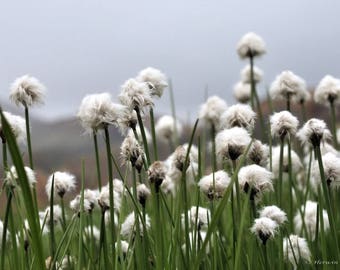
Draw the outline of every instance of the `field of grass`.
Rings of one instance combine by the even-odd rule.
[[[240,41],[238,54],[251,63],[244,73],[242,95],[236,95],[243,103],[228,107],[222,98],[212,96],[202,105],[199,116],[191,128],[189,142],[180,146],[183,128],[176,115],[172,87],[167,87],[171,97],[172,115],[155,120],[153,102],[168,85],[164,75],[157,70],[147,69],[148,73],[141,72],[136,79],[130,79],[123,85],[118,104],[112,103],[110,95],[106,93],[84,97],[78,115],[80,122],[93,141],[93,154],[96,159],[97,190],[89,190],[87,186],[88,169],[81,158],[82,175],[78,182],[80,193],[69,203],[63,196],[75,189],[75,178],[71,172],[51,172],[46,189],[49,199],[49,206],[38,206],[34,170],[34,146],[30,143],[35,131],[30,129],[29,107],[41,99],[42,87],[37,81],[27,78],[15,83],[11,91],[11,99],[26,110],[23,123],[1,110],[1,135],[4,176],[1,195],[6,198],[0,231],[0,270],[11,269],[337,269],[340,258],[339,234],[340,222],[339,206],[340,164],[336,127],[336,107],[340,99],[340,81],[328,77],[318,87],[314,95],[315,101],[330,108],[330,130],[322,119],[309,119],[304,110],[305,102],[311,98],[303,80],[291,72],[284,72],[277,77],[268,94],[270,117],[263,115],[256,87],[259,80],[253,61],[264,52],[255,36],[255,43]],[[117,127],[124,136],[120,155],[112,155],[110,131]],[[103,179],[103,166],[98,148],[98,142],[105,143],[105,157],[108,179]],[[168,146],[169,156],[164,162],[159,160],[161,144]],[[271,105],[273,100],[282,102],[287,109],[277,112]],[[290,113],[292,104],[301,108],[301,114],[296,116]],[[25,149],[19,146],[20,132],[25,133]],[[23,155],[29,156],[29,164],[24,164]],[[260,131],[257,137],[254,131],[257,127]],[[119,175],[119,179],[113,179],[115,174]]]

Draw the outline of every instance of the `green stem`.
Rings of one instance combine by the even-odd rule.
[[[215,139],[216,133],[216,129],[214,124],[212,124],[211,127],[211,135],[212,147],[212,151],[213,171],[214,173],[217,169],[216,152],[216,143]]]
[[[30,125],[29,110],[27,105],[25,105],[25,119],[26,127],[27,145],[28,148],[29,160],[30,167],[33,171],[34,169],[33,160],[32,147],[31,142]],[[37,200],[36,187],[34,183],[32,190],[33,196],[33,203],[36,210],[38,211],[38,204]]]
[[[327,187],[326,181],[323,164],[320,147],[320,145],[315,146],[315,151],[317,156],[319,167],[320,174],[323,191],[326,203],[327,211],[329,217],[329,221],[331,229],[333,236],[333,240],[334,240],[337,253],[337,259],[340,260],[340,255],[338,241],[338,236],[337,232],[333,212],[332,205],[330,200],[329,191]]]
[[[254,87],[254,95],[256,103],[258,115],[259,115],[260,125],[261,125],[262,137],[263,140],[266,140],[266,130],[263,115],[261,105],[256,89],[256,84]]]
[[[157,143],[155,129],[155,124],[154,117],[153,108],[150,108],[150,114],[151,130],[153,144],[154,156],[154,160],[158,160],[158,156]]]
[[[103,253],[104,259],[104,269],[110,269],[109,266],[108,254],[106,238],[105,223],[105,211],[102,211],[101,218],[100,235],[100,239],[99,256],[99,261],[98,259],[99,266],[99,270],[101,267],[100,268],[101,263],[101,256]]]
[[[289,186],[289,220],[292,221],[293,219],[293,198],[292,191],[293,183],[292,166],[291,147],[291,140],[289,136],[287,141],[288,147],[288,165],[289,181],[290,185]],[[293,231],[293,222],[290,222],[290,230]]]
[[[99,156],[98,145],[97,134],[95,130],[93,130],[93,135],[95,151],[96,163],[97,174],[98,186],[99,191],[101,191],[102,183],[101,173],[100,162]]]
[[[279,207],[282,207],[282,193],[283,169],[283,159],[284,141],[284,137],[281,137],[280,144],[280,149],[279,166],[279,171],[278,188],[278,197]]]
[[[333,142],[335,148],[338,149],[337,130],[336,132],[336,111],[334,102],[330,102],[331,118],[331,126],[332,130]]]
[[[111,239],[110,243],[112,247],[112,253],[113,255],[115,251],[114,244],[115,240],[114,233],[114,200],[113,179],[113,173],[111,157],[110,134],[109,136],[109,132],[108,127],[107,125],[104,129],[105,133],[106,149],[107,155],[108,171],[109,185],[110,209],[109,207],[110,213],[110,233]]]
[[[145,152],[148,165],[148,167],[151,163],[150,156],[149,152],[148,145],[145,132],[143,121],[141,115],[140,109],[137,106],[135,109],[137,115],[138,123],[138,124],[140,128],[143,142],[144,146],[144,150]]]
[[[62,196],[60,199],[61,208],[62,212],[62,226],[64,233],[66,230],[67,225],[66,222],[66,217],[65,213],[64,200]]]
[[[253,56],[250,56],[250,76],[251,92],[251,106],[253,110],[255,110],[254,97],[255,93],[255,89],[254,72],[254,61]]]
[[[81,189],[80,196],[81,194],[80,203],[80,209],[79,216],[80,220],[79,225],[79,234],[78,253],[78,270],[82,270],[83,269],[84,253],[83,240],[84,220],[85,216],[83,215],[85,214],[84,207],[84,193],[85,173],[85,169],[84,162],[82,159],[82,166],[81,164],[82,170],[81,185]]]
[[[2,239],[1,248],[1,262],[0,269],[2,270],[6,269],[4,268],[5,264],[5,258],[6,244],[7,229],[10,211],[11,211],[11,202],[13,194],[13,192],[11,188],[8,188],[7,197],[7,202],[6,206],[5,217],[3,225]]]
[[[26,126],[27,142],[29,157],[30,168],[33,170],[34,169],[33,162],[32,148],[31,144],[30,127],[29,113],[28,106],[25,105],[25,114]]]
[[[55,243],[54,224],[54,176],[53,174],[52,179],[50,195],[50,199],[49,224],[48,224],[50,231],[50,247],[51,259],[54,260],[55,258]],[[54,265],[51,265],[53,270],[55,269]]]
[[[233,174],[235,178],[236,194],[237,205],[236,212],[239,217],[240,214],[241,205],[240,194],[240,188],[238,179],[237,168],[236,160],[232,160],[233,170]]]

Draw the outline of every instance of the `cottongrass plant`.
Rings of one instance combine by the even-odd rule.
[[[241,59],[249,59],[249,71],[247,71],[247,67],[242,73],[243,81],[249,82],[251,87],[251,94],[250,101],[252,109],[255,110],[255,104],[256,102],[256,107],[259,117],[261,125],[262,132],[265,132],[264,127],[265,129],[262,110],[256,87],[257,82],[259,82],[262,76],[261,71],[255,67],[254,63],[254,59],[261,56],[266,53],[266,45],[262,38],[258,35],[252,32],[249,32],[243,36],[240,40],[237,45],[237,53]]]
[[[158,126],[153,114],[155,100],[161,97],[168,86],[173,100],[172,86],[164,73],[154,68],[146,68],[124,83],[116,103],[109,93],[89,94],[82,101],[77,115],[85,132],[93,135],[97,174],[92,180],[87,158],[81,161],[81,177],[66,172],[58,171],[51,174],[46,185],[48,205],[38,204],[34,201],[34,187],[41,178],[39,170],[35,171],[23,161],[20,142],[25,141],[27,121],[0,110],[1,123],[0,133],[3,144],[3,196],[7,198],[0,224],[0,269],[221,269],[314,269],[318,262],[338,261],[340,257],[338,242],[340,218],[338,213],[340,173],[340,158],[325,121],[321,119],[302,120],[300,131],[298,119],[288,111],[270,112],[271,116],[264,120],[271,124],[264,131],[270,137],[259,140],[255,131],[261,125],[259,111],[244,103],[255,101],[254,90],[262,76],[253,63],[254,58],[265,53],[264,41],[252,32],[241,39],[238,49],[239,56],[252,61],[243,71],[242,82],[235,94],[241,104],[228,106],[225,100],[216,96],[209,97],[201,107],[197,120],[190,130],[184,124],[180,127],[174,108],[171,118],[158,117]],[[303,105],[311,96],[299,77],[288,73],[281,78],[279,99]],[[26,84],[12,88],[22,92],[14,98],[21,104],[29,106],[42,101],[42,87],[34,80],[25,78]],[[114,151],[110,139],[112,128],[117,128],[122,136],[119,154]],[[171,147],[161,151],[157,143],[163,136]],[[106,154],[107,174],[102,173],[101,153]],[[98,142],[102,137],[105,143],[103,150]],[[208,138],[204,131],[211,133]]]
[[[326,75],[320,82],[317,87],[314,93],[314,98],[315,102],[330,107],[331,117],[331,129],[335,147],[338,148],[338,143],[336,131],[336,106],[339,105],[340,101],[340,80],[330,75]]]

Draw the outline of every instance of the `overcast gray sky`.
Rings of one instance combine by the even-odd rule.
[[[205,85],[209,85],[209,94],[216,94],[226,99],[228,103],[234,103],[232,88],[235,82],[239,80],[239,71],[246,63],[239,59],[235,50],[236,44],[242,35],[249,31],[253,31],[261,35],[266,42],[268,52],[257,64],[265,73],[263,88],[273,80],[276,74],[285,69],[289,69],[306,79],[309,85],[315,85],[327,72],[340,78],[340,1],[322,0],[249,1],[241,0],[233,1],[191,0],[151,1],[147,0],[139,1],[64,0],[8,1],[2,0],[0,6],[0,99],[7,99],[9,85],[17,77],[27,73],[39,78],[48,88],[45,106],[35,109],[34,113],[46,119],[52,119],[75,114],[84,94],[107,91],[111,92],[114,98],[118,95],[120,86],[125,80],[136,75],[138,71],[148,66],[159,68],[173,80],[177,110],[185,120],[189,113],[193,119],[203,98]],[[170,111],[168,92],[164,96],[157,104],[156,111],[162,113]]]

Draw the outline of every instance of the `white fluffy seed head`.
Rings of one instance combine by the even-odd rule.
[[[192,226],[196,227],[196,229],[200,230],[208,227],[208,225],[211,220],[210,210],[206,208],[193,206],[194,207],[191,207],[187,214],[188,214],[188,217]],[[184,218],[184,213],[182,216],[182,224],[184,224],[183,220]]]
[[[86,132],[90,133],[93,131],[97,131],[102,129],[106,126],[113,123],[118,119],[119,113],[122,108],[117,104],[112,103],[111,99],[111,95],[108,93],[102,93],[96,94],[86,95],[83,99],[79,108],[77,115],[80,121],[82,126]]]
[[[292,72],[287,70],[278,75],[271,85],[270,90],[269,92],[272,99],[275,100],[279,100],[284,99],[284,100],[292,98],[295,100],[295,97],[301,92],[306,91],[306,84],[304,80],[300,77],[296,75]]]
[[[178,119],[175,120],[172,116],[168,115],[164,115],[158,119],[155,126],[155,130],[158,138],[163,141],[165,142],[169,142],[169,140],[174,141],[176,138],[176,136],[179,137],[182,135],[183,129],[182,125],[178,120]]]
[[[338,157],[334,154],[330,152],[329,152],[322,156],[322,161],[324,169],[325,180],[327,184],[330,188],[336,189],[340,187],[340,158]],[[311,184],[315,192],[317,192],[318,186],[321,186],[322,181],[320,174],[319,166],[318,162],[314,161],[312,168],[312,173]]]
[[[137,198],[140,204],[144,207],[145,207],[146,202],[149,197],[150,197],[151,193],[150,189],[144,184],[138,184],[137,188]]]
[[[305,262],[310,262],[311,260],[311,255],[307,242],[305,238],[302,238],[297,235],[294,235],[290,234],[289,239],[284,237],[283,242],[283,250],[284,258],[296,267],[300,260],[307,261]]]
[[[57,195],[62,198],[65,194],[70,192],[74,190],[76,185],[76,178],[74,175],[67,172],[62,172],[58,171],[49,176],[45,189],[49,199],[51,195],[52,179],[54,179],[54,197]]]
[[[267,165],[269,157],[269,146],[266,144],[262,144],[262,142],[258,140],[254,140],[249,150],[248,155],[247,157],[249,162],[252,163],[265,167]]]
[[[297,92],[295,96],[293,96],[293,101],[296,103],[300,104],[304,104],[310,100],[311,100],[311,94],[309,90],[308,92],[307,86],[306,88],[302,88]]]
[[[18,142],[22,142],[21,143],[26,141],[26,123],[25,119],[20,116],[14,115],[8,112],[3,112],[3,114],[9,125],[14,136],[17,140]],[[2,140],[5,141],[6,139],[4,136],[2,129],[2,124],[0,120],[0,135]]]
[[[132,110],[138,109],[138,110],[142,111],[146,107],[153,106],[153,103],[149,87],[147,83],[138,81],[135,79],[128,79],[121,87],[121,91],[119,97],[120,102],[124,105],[128,107]]]
[[[221,116],[220,121],[220,129],[226,129],[234,127],[240,127],[244,128],[250,132],[252,132],[254,128],[256,116],[256,114],[251,108],[249,105],[241,104],[231,105]]]
[[[266,47],[265,43],[262,38],[258,35],[252,32],[248,32],[250,33],[245,34],[238,43],[237,46],[237,52],[240,58],[242,59],[250,57],[258,57],[266,53]]]
[[[250,101],[251,95],[251,85],[247,83],[243,83],[242,81],[234,85],[234,88],[233,93],[236,100],[241,103],[247,103]]]
[[[99,193],[99,191],[87,189],[85,189],[84,192],[84,210],[89,213],[91,213],[94,208],[97,204],[97,200]],[[79,213],[81,208],[80,205],[81,200],[81,196],[79,193],[74,199],[70,201],[70,208],[77,213]]]
[[[17,78],[12,84],[10,88],[10,98],[17,106],[21,104],[29,107],[33,105],[40,104],[44,103],[43,99],[45,91],[45,86],[37,79],[29,75],[24,75],[24,76]]]
[[[331,101],[335,104],[339,104],[340,102],[340,80],[330,75],[326,75],[320,82],[316,88],[316,89],[314,93],[314,98],[315,102],[321,104],[325,105],[329,105]]]
[[[161,185],[160,187],[163,193],[165,194],[174,196],[175,195],[176,187],[174,182],[167,174],[164,180],[163,180]]]
[[[274,237],[276,233],[278,228],[278,224],[273,220],[269,218],[265,217],[261,217],[256,219],[255,218],[253,226],[251,228],[251,232],[255,234],[262,242],[265,245],[268,239],[272,238]]]
[[[213,125],[216,129],[217,127],[218,129],[219,125],[220,116],[225,112],[227,108],[227,104],[224,100],[217,96],[212,96],[207,99],[205,103],[201,105],[199,113],[199,118],[203,120],[206,124]]]
[[[167,78],[165,74],[163,74],[160,70],[150,67],[149,67],[140,71],[137,77],[137,80],[141,82],[147,83],[150,89],[151,95],[161,97],[165,88],[168,86]]]
[[[12,166],[9,171],[6,172],[6,176],[5,179],[6,183],[7,183],[13,187],[17,186],[15,185],[20,185],[19,177],[18,176],[15,166]],[[30,187],[33,187],[37,181],[35,172],[30,168],[26,166],[24,167],[28,182],[29,182]]]
[[[289,136],[293,136],[296,134],[299,123],[298,119],[294,116],[288,111],[280,111],[282,112],[275,113],[270,117],[271,133],[273,137],[281,138],[287,135]]]
[[[100,230],[96,227],[98,226],[92,225],[94,226],[88,226],[84,228],[84,241],[86,241],[88,239],[94,239],[97,243],[100,239]]]
[[[135,213],[133,212],[127,216],[121,226],[121,233],[120,231],[121,236],[125,239],[130,239],[130,237],[136,233],[135,217]],[[148,215],[146,213],[145,220],[145,226],[147,230],[150,228],[150,219]],[[139,227],[140,235],[143,236],[144,234],[144,227],[142,222],[140,220],[139,223],[140,229]]]
[[[272,173],[273,171],[275,177],[277,178],[279,174],[280,160],[280,146],[276,146],[278,147],[273,147],[272,152]],[[291,149],[291,158],[292,162],[291,163],[292,169],[292,173],[295,174],[299,173],[303,168],[303,165],[300,159],[300,158],[295,151]],[[283,173],[286,174],[289,172],[289,162],[288,147],[284,144],[283,151],[283,163],[282,167],[283,169]]]
[[[124,105],[118,104],[114,104],[116,112],[117,115],[115,120],[115,124],[119,129],[122,135],[125,135],[129,130],[134,129],[136,128],[138,120],[137,121],[137,116],[136,112],[132,110],[128,107]]]
[[[283,211],[278,207],[274,205],[270,206],[267,206],[262,208],[259,212],[259,216],[269,218],[276,222],[279,226],[283,225],[287,220],[287,216],[285,212]]]
[[[167,167],[165,163],[161,161],[155,161],[155,162],[151,164],[148,170],[148,178],[150,182],[150,183],[155,185],[156,191],[160,186],[165,178],[167,173]]]
[[[189,238],[190,245],[193,250],[194,247],[197,251],[201,246],[202,244],[205,240],[207,232],[206,234],[206,231],[201,230],[203,231],[196,231],[196,235],[194,232],[189,232],[188,236]],[[210,245],[207,245],[205,251],[206,254],[209,254],[210,250]],[[183,244],[182,247],[183,251],[185,250],[186,246],[186,244]],[[213,239],[209,240],[211,241],[213,245]]]
[[[195,183],[196,178],[198,174],[198,164],[195,162],[190,162],[190,163],[186,170],[186,179],[185,177],[186,184],[188,187],[194,185]],[[173,162],[172,164],[168,165],[167,177],[169,177],[172,181],[175,184],[179,185],[182,179],[182,171],[178,170]]]
[[[124,164],[126,164],[131,163],[132,167],[134,167],[139,171],[141,171],[143,164],[144,151],[142,147],[137,140],[133,134],[129,133],[126,137],[122,143],[120,150],[121,150],[121,158]]]
[[[310,144],[315,147],[315,146],[320,145],[321,140],[325,140],[330,137],[330,134],[327,128],[326,123],[322,120],[314,118],[312,118],[306,122],[302,128],[298,131],[297,136],[302,143],[305,144]]]
[[[251,82],[251,68],[249,64],[248,63],[241,71],[241,78],[242,82],[246,84],[250,84]],[[255,83],[259,83],[262,80],[263,76],[263,71],[259,68],[255,66],[254,66],[253,70],[254,80]]]
[[[297,211],[293,221],[294,221],[294,226],[295,232],[300,234],[301,233],[305,231],[303,229],[305,224],[307,232],[308,233],[308,237],[313,240],[315,239],[317,227],[317,211],[318,203],[313,201],[307,200],[305,206],[301,206],[301,212]],[[324,231],[328,230],[330,225],[329,224],[328,214],[327,214],[326,210],[320,209],[319,210],[320,213],[322,210],[323,224]],[[319,224],[319,230],[321,230],[320,223]],[[305,213],[302,217],[301,213]]]
[[[251,140],[249,133],[245,129],[238,127],[234,127],[229,129],[225,129],[221,131],[217,134],[215,139],[216,143],[216,152],[217,156],[221,159],[227,159],[236,160],[239,156],[243,154],[249,144],[250,144]]]
[[[102,209],[104,211],[110,209],[110,192],[109,185],[105,185],[107,186],[102,187],[97,199],[99,205]],[[113,196],[114,210],[118,213],[120,212],[121,202],[121,196],[114,188],[113,192]]]
[[[60,206],[58,205],[54,205],[53,208],[53,220],[54,224],[59,224],[62,218],[62,210]],[[43,221],[45,218],[46,223],[45,224],[49,227],[51,223],[50,208],[51,207],[48,207],[44,210],[46,211],[41,214],[43,215],[42,217]]]
[[[239,172],[238,175],[239,184],[241,189],[242,190],[247,193],[250,193],[250,199],[256,201],[260,200],[263,194],[267,192],[273,191],[273,185],[272,181],[273,175],[271,172],[264,168],[255,164],[242,167]]]
[[[228,174],[222,170],[215,172],[201,178],[199,182],[198,181],[198,185],[201,191],[202,192],[207,196],[209,200],[217,199],[223,197],[224,193],[228,187],[230,183],[230,178]]]
[[[115,243],[115,247],[118,252],[118,250],[119,246],[122,253],[125,257],[129,249],[129,243],[126,241],[123,240],[118,243],[118,242]]]

